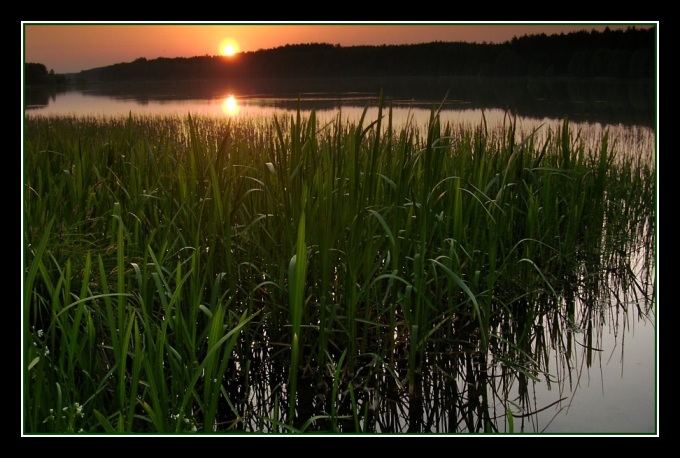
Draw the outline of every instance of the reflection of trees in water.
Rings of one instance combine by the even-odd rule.
[[[378,95],[382,89],[386,101],[414,101],[440,103],[448,93],[447,100],[462,104],[471,109],[508,109],[526,117],[563,119],[566,115],[575,120],[608,123],[637,124],[651,127],[655,125],[654,103],[655,93],[653,82],[645,80],[485,78],[462,77],[452,78],[395,77],[385,78],[354,77],[350,78],[265,78],[245,80],[237,79],[227,80],[143,82],[111,83],[92,86],[90,94],[130,98],[140,103],[156,100],[210,99],[224,97],[227,93],[236,95],[240,98],[268,98],[282,108],[298,109],[298,99],[312,108],[335,108],[342,105],[365,106],[370,99],[376,104]]]
[[[50,102],[54,102],[59,94],[63,94],[69,91],[64,87],[33,87],[24,91],[24,103],[27,108],[42,107],[49,105]]]

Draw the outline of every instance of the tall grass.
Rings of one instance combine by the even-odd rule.
[[[372,121],[317,123],[314,115],[231,121],[205,117],[46,118],[26,116],[24,152],[24,430],[29,433],[64,432],[307,431],[389,430],[404,422],[419,430],[432,384],[471,401],[445,406],[450,413],[460,411],[460,421],[449,419],[448,430],[495,430],[487,385],[501,362],[504,380],[533,378],[549,369],[546,347],[562,345],[560,331],[544,336],[543,320],[577,322],[574,292],[586,287],[591,308],[601,307],[613,271],[630,286],[632,254],[654,248],[655,164],[633,157],[618,157],[607,134],[590,144],[571,131],[568,121],[546,135],[519,131],[510,116],[502,127],[442,125],[435,109],[426,132],[412,125],[394,130],[388,107]],[[409,415],[384,420],[401,392],[409,399]],[[655,294],[640,286],[640,313],[647,313]],[[446,381],[433,377],[433,366],[447,374]],[[645,257],[648,270],[654,268],[652,255]]]

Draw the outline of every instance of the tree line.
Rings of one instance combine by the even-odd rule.
[[[538,34],[516,37],[502,44],[453,42],[435,42],[407,45],[357,46],[344,47],[326,43],[296,44],[238,54],[234,57],[210,56],[147,59],[142,57],[130,62],[82,71],[77,76],[79,80],[94,81],[149,80],[269,77],[273,78],[338,76],[343,77],[367,76],[378,77],[403,76],[574,77],[652,78],[655,74],[656,31],[654,27],[646,28],[629,27],[625,30],[584,31],[555,35]]]
[[[56,74],[52,68],[49,72],[43,63],[25,63],[24,78],[25,84],[30,85],[54,85],[65,84],[67,83],[67,79],[65,75]]]

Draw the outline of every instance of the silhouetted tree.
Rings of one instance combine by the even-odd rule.
[[[52,69],[48,71],[46,66],[41,63],[26,63],[25,66],[24,76],[26,85],[47,85],[64,84],[66,83],[66,79],[65,75],[55,74],[54,70]]]
[[[187,58],[139,58],[129,63],[122,63],[81,72],[82,79],[125,80],[254,77],[287,78],[299,77],[410,76],[451,76],[470,75],[493,76],[561,76],[584,77],[648,78],[654,76],[653,59],[655,47],[656,31],[653,27],[645,29],[630,28],[626,30],[585,31],[549,36],[542,34],[522,36],[501,44],[436,42],[410,45],[357,46],[345,47],[324,43],[291,44],[275,48],[242,53],[229,60],[219,56],[206,56]]]
[[[24,75],[26,84],[46,84],[48,80],[48,73],[47,69],[45,65],[40,63],[26,63],[25,68]]]

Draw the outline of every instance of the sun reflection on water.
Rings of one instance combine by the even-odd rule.
[[[228,95],[224,100],[222,104],[222,111],[226,114],[230,116],[235,116],[239,114],[240,108],[236,99],[233,95]]]

